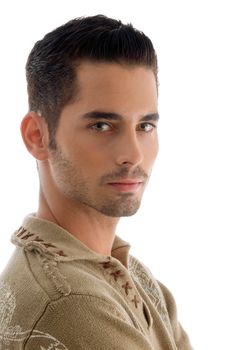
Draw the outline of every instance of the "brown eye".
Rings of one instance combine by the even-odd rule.
[[[107,131],[111,129],[111,127],[108,123],[104,122],[98,122],[90,126],[90,128],[98,132],[102,132]]]
[[[156,125],[155,125],[151,123],[141,123],[138,128],[140,132],[141,131],[146,132],[150,132],[156,128]]]

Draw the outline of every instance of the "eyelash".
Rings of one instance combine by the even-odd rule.
[[[106,125],[112,129],[114,129],[114,127],[112,127],[112,125],[105,122],[100,122],[102,121],[98,122],[94,124],[89,125],[89,128],[92,129],[97,132],[103,132],[106,130],[101,130],[96,128],[96,126],[101,124],[102,125]],[[141,126],[144,125],[149,125],[153,128],[152,129],[148,131],[144,131],[147,133],[151,132],[158,127],[157,126],[157,125],[150,123],[145,122],[140,124]],[[142,129],[141,131],[143,131]]]
[[[107,126],[112,128],[113,127],[109,124],[105,122],[98,122],[94,124],[91,124],[89,127],[95,131],[99,132],[103,132],[104,131],[96,128],[94,128],[98,125],[107,125]]]
[[[151,123],[143,122],[145,123],[141,123],[141,125],[148,125],[152,127],[153,128],[149,131],[147,132],[150,132],[157,128],[157,125],[156,125],[152,123]]]

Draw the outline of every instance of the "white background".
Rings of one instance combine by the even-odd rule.
[[[233,168],[232,164],[233,138],[233,109],[232,104],[233,64],[232,39],[233,27],[231,1],[183,0],[125,1],[68,1],[22,1],[1,2],[0,9],[0,80],[1,114],[0,118],[1,194],[0,272],[3,268],[14,247],[9,242],[11,234],[19,227],[24,216],[37,208],[38,183],[35,162],[25,149],[19,133],[20,122],[27,110],[27,103],[24,67],[29,52],[36,41],[49,31],[75,17],[102,13],[132,24],[151,38],[158,54],[160,87],[159,98],[159,110],[161,118],[159,123],[160,151],[149,186],[145,194],[141,209],[136,216],[122,220],[117,233],[132,244],[132,253],[145,263],[157,278],[171,290],[177,302],[180,321],[189,334],[195,349],[204,350],[232,349],[232,325],[233,299],[232,268],[233,264],[232,243]]]

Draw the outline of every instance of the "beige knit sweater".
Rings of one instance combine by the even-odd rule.
[[[187,336],[177,320],[175,301],[169,291],[151,275],[150,271],[140,262],[129,254],[130,245],[116,236],[112,250],[112,255],[107,257],[94,252],[66,231],[55,224],[31,215],[26,217],[21,227],[13,234],[12,241],[16,246],[14,254],[0,278],[0,350],[92,350],[190,350],[191,347]]]

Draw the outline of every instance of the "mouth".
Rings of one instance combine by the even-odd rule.
[[[143,184],[144,183],[140,180],[135,180],[135,179],[133,180],[121,180],[117,182],[108,183],[111,187],[119,191],[124,192],[136,192],[140,190]]]

